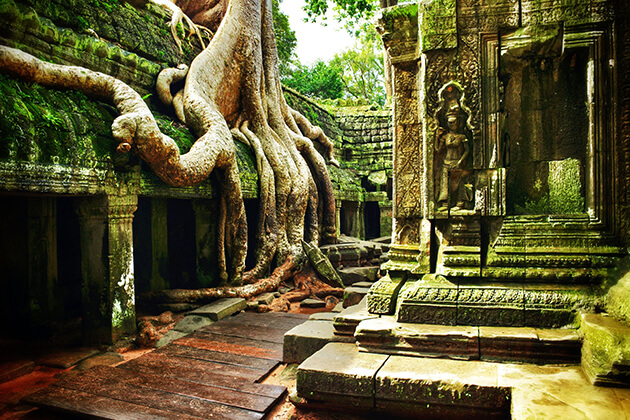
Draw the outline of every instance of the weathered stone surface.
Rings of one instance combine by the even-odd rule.
[[[334,317],[334,322],[335,334],[340,335],[353,336],[356,328],[361,321],[378,317],[378,315],[369,313],[367,309],[367,298],[363,298],[358,304],[347,308],[342,311]]]
[[[581,341],[578,332],[572,329],[560,330],[525,328],[493,327],[479,327],[480,355],[482,360],[495,361],[524,361],[532,363],[579,363],[580,357]]]
[[[499,369],[499,385],[512,388],[512,403],[511,418],[517,420],[550,418],[561,419],[620,419],[627,416],[630,398],[630,390],[593,386],[583,373],[581,368],[576,366],[561,367],[557,366],[541,366],[510,364],[500,364]]]
[[[309,320],[320,321],[333,322],[333,321],[337,315],[337,313],[333,312],[320,312],[309,315]]]
[[[306,299],[300,302],[300,307],[309,308],[321,308],[326,307],[326,302],[321,300],[309,298]]]
[[[275,297],[273,293],[264,293],[258,297],[257,302],[260,304],[268,305],[272,302]]]
[[[170,343],[171,342],[187,335],[187,333],[182,332],[174,330],[170,330],[156,342],[155,347],[158,348]]]
[[[510,406],[510,388],[498,384],[498,365],[490,363],[424,359],[399,356],[391,356],[379,371],[375,379],[375,397],[377,409],[393,412],[399,412],[419,418],[425,417],[438,418],[509,418]]]
[[[628,323],[630,322],[630,271],[620,279],[617,284],[612,287],[608,292],[606,296],[606,309],[608,313],[623,322]]]
[[[299,396],[305,398],[309,401],[321,401],[337,405],[350,410],[354,408],[370,409],[374,407],[374,377],[389,356],[365,353],[360,353],[354,344],[330,343],[302,363],[298,368],[296,388]]]
[[[582,314],[581,319],[580,331],[584,337],[584,342],[582,348],[582,364],[584,371],[591,382],[596,385],[629,386],[630,380],[630,328],[611,317],[595,314]]]
[[[202,307],[189,312],[189,315],[198,315],[210,318],[211,320],[216,321],[225,318],[246,308],[246,300],[241,298],[224,298],[211,303]]]
[[[353,284],[352,287],[364,288],[368,288],[369,289],[374,283],[375,282],[367,281],[361,281],[363,282],[358,282]]]
[[[479,332],[477,327],[458,326],[460,327],[435,325],[399,323],[392,316],[384,316],[379,318],[364,320],[356,328],[355,336],[360,350],[379,353],[405,355],[425,357],[437,357],[469,360],[470,359],[479,359]]]
[[[357,304],[366,296],[370,289],[362,287],[348,287],[344,289],[344,294],[343,307],[346,308]]]
[[[322,348],[327,344],[334,341],[354,341],[353,339],[338,337],[333,334],[334,330],[332,322],[326,322],[315,320],[309,320],[285,333],[283,345],[283,362],[288,364],[291,363],[300,363]]]
[[[370,266],[366,267],[344,267],[338,270],[338,272],[342,279],[345,285],[355,285],[356,283],[369,281],[370,282],[376,281],[377,274],[379,268],[374,266]]]
[[[458,289],[457,285],[448,281],[443,276],[429,275],[425,275],[420,281],[409,281],[405,283],[400,292],[400,296],[397,302],[396,315],[399,322],[431,324],[457,325],[457,305]]]
[[[215,322],[207,317],[199,315],[187,315],[180,321],[175,325],[174,330],[184,333],[190,333],[195,331],[200,328],[214,323]]]

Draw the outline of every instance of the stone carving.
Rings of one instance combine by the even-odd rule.
[[[472,133],[467,125],[467,121],[469,116],[463,103],[463,91],[455,82],[449,82],[440,92],[441,104],[436,116],[439,125],[435,132],[434,144],[435,148],[435,184],[437,207],[438,211],[469,209],[474,198],[473,188],[472,188],[470,164]]]

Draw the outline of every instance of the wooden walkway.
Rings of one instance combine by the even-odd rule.
[[[179,419],[261,419],[286,392],[284,387],[258,383],[282,361],[283,333],[307,320],[309,316],[287,313],[256,313],[242,312],[196,331],[165,346],[115,367],[98,366],[46,388],[27,397],[24,402],[40,407],[76,415],[112,419],[174,418]]]

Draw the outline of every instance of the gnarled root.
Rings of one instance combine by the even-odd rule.
[[[257,281],[256,283],[237,287],[227,287],[211,288],[188,290],[190,289],[176,289],[155,291],[149,292],[139,296],[139,300],[146,304],[175,303],[188,303],[201,304],[210,302],[218,299],[234,297],[248,298],[277,289],[279,284],[291,278],[300,268],[293,257],[289,257],[281,266],[277,267],[269,277]]]

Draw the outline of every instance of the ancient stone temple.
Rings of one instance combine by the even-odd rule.
[[[612,418],[622,414],[615,392],[595,389],[592,385],[628,386],[629,292],[626,271],[628,244],[628,166],[630,54],[629,9],[627,2],[600,0],[422,0],[385,8],[377,24],[391,63],[393,91],[393,236],[388,261],[381,267],[387,274],[371,287],[364,308],[348,309],[335,317],[333,341],[303,362],[298,371],[298,395],[313,403],[431,418],[545,418],[549,417]],[[608,414],[592,409],[605,398]]]
[[[386,10],[380,22],[384,43],[392,61],[394,93],[394,237],[387,277],[371,291],[368,307],[371,313],[396,314],[398,321],[458,325],[487,325],[557,327],[573,323],[576,309],[593,310],[626,249],[624,226],[625,168],[622,116],[617,105],[623,96],[623,47],[620,33],[613,31],[620,12],[611,1],[517,1],[430,1]]]

